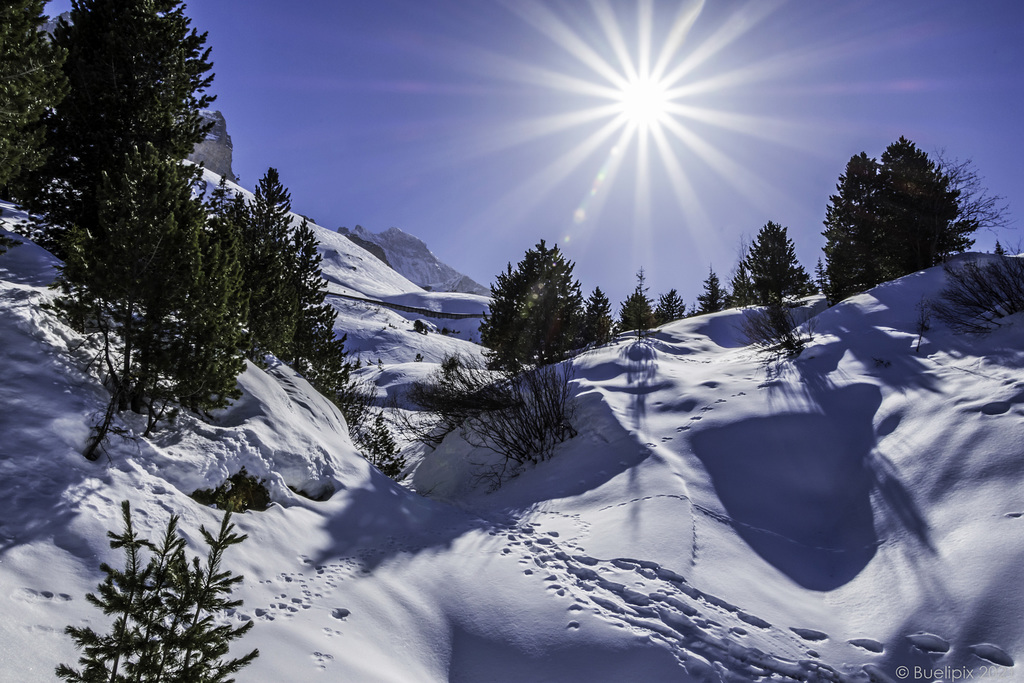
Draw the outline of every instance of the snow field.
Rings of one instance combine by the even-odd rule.
[[[8,681],[50,681],[55,664],[78,659],[65,624],[107,625],[84,597],[102,579],[99,562],[121,562],[106,540],[123,499],[131,500],[139,529],[153,537],[177,513],[192,553],[202,553],[197,527],[216,525],[220,515],[187,497],[195,488],[214,486],[241,467],[267,480],[276,505],[233,518],[250,539],[227,552],[226,567],[245,576],[242,607],[224,618],[257,624],[237,650],[259,647],[262,655],[239,680],[478,681],[897,681],[897,666],[1014,673],[1024,652],[1021,562],[1024,558],[1024,358],[1019,321],[983,339],[955,337],[935,322],[916,354],[915,305],[941,288],[942,270],[927,271],[880,287],[813,316],[814,340],[797,359],[769,364],[740,342],[738,310],[671,323],[643,342],[626,337],[575,359],[580,435],[562,445],[554,459],[528,470],[491,494],[475,484],[474,463],[487,459],[454,433],[435,451],[423,454],[404,487],[378,474],[354,451],[339,413],[287,367],[247,368],[239,381],[244,397],[209,423],[190,416],[145,441],[130,415],[121,422],[130,438],[112,440],[106,456],[91,464],[79,455],[105,393],[88,364],[88,344],[38,305],[52,297],[53,258],[29,243],[0,256],[0,482],[0,671]],[[338,324],[386,364],[360,370],[385,396],[428,373],[450,345],[480,351],[465,341],[405,331],[411,320],[353,306],[344,310]],[[365,295],[404,297],[400,283],[380,280],[351,260],[353,277],[333,282]],[[428,360],[412,363],[401,335],[415,335]],[[333,496],[318,503],[292,489]]]

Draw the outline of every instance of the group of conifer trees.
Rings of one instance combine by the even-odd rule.
[[[481,328],[483,344],[489,349],[491,367],[504,369],[565,359],[571,350],[608,342],[614,333],[635,330],[640,337],[651,328],[685,316],[717,312],[729,306],[783,307],[787,301],[821,291],[831,304],[885,281],[942,263],[973,245],[972,234],[980,227],[997,227],[1006,224],[1000,198],[986,194],[970,162],[934,160],[903,136],[886,148],[879,162],[862,153],[851,158],[826,209],[824,260],[819,259],[813,280],[799,262],[786,227],[769,220],[750,243],[744,243],[727,290],[711,268],[695,305],[688,310],[674,288],[654,301],[649,295],[643,268],[637,274],[637,286],[620,305],[617,319],[613,317],[610,302],[598,286],[585,302],[572,275],[573,264],[542,241],[513,269],[511,263],[492,285],[493,299],[490,313]]]
[[[949,256],[966,251],[974,244],[972,234],[981,227],[999,227],[1003,222],[1003,212],[998,203],[1001,198],[991,196],[979,187],[977,176],[969,162],[936,161],[906,138],[902,137],[886,148],[878,161],[863,152],[850,158],[827,208],[823,235],[826,239],[823,290],[832,303],[885,281],[943,263]]]
[[[5,94],[11,93],[0,119],[0,186],[43,220],[33,237],[63,260],[58,283],[62,293],[57,306],[75,326],[98,339],[99,358],[112,399],[87,448],[86,457],[97,458],[116,414],[128,409],[147,416],[147,433],[182,407],[199,412],[220,408],[237,395],[236,380],[247,358],[262,366],[269,353],[292,366],[328,397],[341,396],[350,380],[342,340],[333,335],[334,312],[326,301],[315,236],[306,222],[293,226],[289,194],[271,167],[249,203],[223,185],[207,192],[200,167],[182,163],[209,130],[200,113],[215,98],[208,92],[213,78],[205,34],[193,30],[182,0],[82,0],[74,2],[69,21],[59,21],[50,41],[41,31],[43,0],[25,0],[4,5],[1,33],[4,43],[0,72]],[[6,117],[7,106],[20,113]]]

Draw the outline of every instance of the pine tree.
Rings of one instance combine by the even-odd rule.
[[[743,307],[757,304],[752,281],[748,265],[748,258],[750,246],[745,237],[740,244],[736,266],[730,282],[731,293],[729,297],[729,305],[733,307]]]
[[[543,240],[527,252],[514,271],[509,263],[505,272],[498,275],[492,288],[492,301],[489,312],[480,327],[482,343],[488,348],[489,366],[493,369],[517,369],[532,364],[545,365],[563,360],[575,348],[582,319],[582,296],[579,283],[573,278],[574,263],[566,260],[556,245],[549,249]]]
[[[98,192],[105,174],[116,173],[133,150],[152,145],[160,158],[183,160],[203,138],[209,126],[201,120],[200,111],[214,100],[204,93],[212,81],[209,49],[204,49],[206,35],[192,30],[182,0],[77,0],[71,4],[70,23],[60,21],[53,37],[55,47],[68,53],[63,68],[69,87],[67,95],[47,116],[47,144],[53,148],[46,163],[23,182],[18,194],[32,212],[46,215],[51,226],[43,240],[46,246],[63,258],[65,251],[63,230],[76,226],[99,240],[103,239]]]
[[[725,309],[728,303],[729,295],[721,286],[719,279],[712,269],[709,267],[709,274],[703,284],[703,293],[697,297],[698,305],[696,313],[697,315],[717,312]]]
[[[207,233],[202,203],[193,195],[198,170],[160,156],[151,145],[127,155],[119,172],[105,174],[97,197],[101,230],[93,234],[76,225],[69,233],[67,257],[58,278],[63,294],[57,304],[79,328],[100,335],[101,362],[111,394],[109,406],[85,453],[91,459],[97,457],[115,414],[128,408],[148,416],[147,435],[162,418],[173,416],[172,403],[182,403],[199,411],[221,406],[235,393],[235,379],[241,367],[237,286],[237,265],[231,258],[232,236]]]
[[[1003,218],[997,197],[991,197],[979,190],[977,177],[969,165],[953,163],[944,166],[933,161],[911,141],[902,137],[887,147],[880,160],[869,159],[864,152],[850,159],[827,209],[824,232],[827,282],[825,294],[832,303],[877,284],[941,263],[951,255],[967,250],[973,243],[972,235],[982,223],[998,225]]]
[[[814,283],[819,293],[824,293],[828,284],[828,280],[826,271],[823,260],[819,257],[815,266]]]
[[[240,259],[241,242],[239,224],[223,216],[213,204],[228,200],[226,195],[212,198],[206,205],[206,225],[198,236],[199,259],[191,273],[195,287],[187,298],[181,315],[183,322],[179,353],[178,384],[175,393],[181,403],[195,412],[225,407],[229,400],[237,398],[240,394],[235,385],[237,377],[244,370],[245,324],[248,314],[248,294],[245,290],[242,266]]]
[[[774,302],[781,303],[788,297],[807,295],[811,285],[809,276],[796,259],[794,243],[788,238],[786,228],[773,222],[768,222],[759,232],[751,246],[746,259],[746,267],[749,273],[755,304],[764,305]]]
[[[350,365],[347,361],[344,347],[345,337],[336,339],[334,329],[335,311],[326,301],[326,283],[321,274],[320,265],[322,258],[317,248],[318,242],[306,219],[292,234],[292,252],[295,260],[291,268],[291,289],[295,292],[298,316],[292,340],[285,358],[324,395],[333,398],[339,395],[349,381]]]
[[[657,325],[662,325],[672,321],[681,319],[685,316],[686,310],[685,304],[674,288],[667,293],[660,295],[654,314],[655,320]]]
[[[912,142],[902,137],[890,145],[882,155],[879,173],[882,228],[884,237],[885,279],[891,279],[942,263],[948,255],[965,251],[974,243],[970,235],[977,227],[976,222],[958,220],[959,209],[957,201],[960,193],[950,187],[950,180],[930,158]]]
[[[824,292],[829,302],[834,304],[857,292],[862,291],[882,281],[884,267],[882,218],[880,212],[880,190],[879,165],[863,152],[849,160],[844,174],[840,176],[836,194],[831,196],[824,223],[827,229],[822,233],[826,240],[824,250],[826,262]]]
[[[356,436],[355,441],[357,446],[362,452],[365,458],[385,475],[396,480],[402,473],[406,465],[405,459],[399,455],[399,449],[384,418],[383,413],[378,412],[371,423],[363,427]]]
[[[249,347],[247,355],[254,362],[262,366],[268,353],[281,358],[292,357],[291,345],[294,338],[300,315],[295,279],[291,271],[295,261],[290,223],[291,202],[289,193],[281,183],[276,169],[270,168],[259,182],[242,227],[242,262],[244,266],[244,288],[249,294],[249,315],[248,319]]]
[[[646,336],[649,330],[656,324],[651,301],[647,295],[648,288],[645,283],[646,278],[642,267],[637,274],[637,285],[634,291],[620,306],[619,329],[625,331],[635,330],[638,339]]]
[[[98,595],[89,594],[86,599],[114,619],[112,633],[99,635],[89,627],[68,626],[65,630],[84,653],[79,660],[81,671],[62,663],[55,671],[59,679],[79,683],[230,683],[229,677],[254,660],[259,654],[257,649],[239,658],[226,660],[230,643],[242,637],[254,624],[250,621],[237,628],[227,625],[215,626],[214,617],[241,605],[241,601],[229,599],[233,588],[243,578],[221,569],[222,554],[229,547],[244,541],[247,536],[235,534],[230,511],[225,514],[216,538],[201,526],[200,532],[210,549],[204,566],[197,557],[189,563],[185,554],[185,543],[178,531],[178,516],[171,516],[159,547],[140,537],[134,531],[129,502],[122,502],[123,533],[108,533],[113,549],[123,548],[126,556],[125,570],[116,570],[105,564],[100,568],[108,575],[99,586]],[[144,550],[153,553],[148,562],[144,563]]]
[[[580,346],[594,345],[598,346],[606,344],[611,340],[614,327],[610,302],[599,286],[595,288],[585,303],[583,315],[582,334]]]
[[[129,503],[124,500],[122,507],[123,533],[108,532],[111,549],[123,548],[125,553],[125,565],[122,571],[103,563],[99,567],[107,576],[98,588],[98,594],[87,594],[86,600],[100,609],[105,615],[114,619],[111,634],[98,634],[89,627],[68,626],[65,630],[84,653],[79,662],[83,667],[80,673],[63,664],[56,669],[57,677],[67,681],[89,683],[96,681],[120,682],[129,680],[122,672],[125,663],[138,651],[138,634],[134,616],[140,612],[149,572],[143,561],[143,550],[152,548],[151,544],[137,535],[133,527]]]
[[[195,681],[206,683],[219,683],[228,681],[228,677],[249,664],[259,655],[258,650],[253,650],[240,658],[224,661],[231,642],[240,638],[253,627],[251,620],[234,629],[230,624],[215,625],[214,615],[239,607],[243,601],[230,599],[233,588],[244,578],[221,569],[223,554],[229,547],[243,542],[248,536],[235,533],[230,510],[224,516],[217,536],[200,526],[200,533],[209,549],[205,565],[194,557],[187,574],[180,583],[182,600],[174,605],[176,615],[185,614],[177,646],[181,654],[180,661],[167,679],[176,683],[189,683]]]
[[[9,0],[0,7],[0,189],[19,177],[22,173],[33,170],[42,164],[46,156],[44,114],[62,99],[66,91],[66,80],[61,68],[66,52],[51,43],[42,31],[44,0]]]

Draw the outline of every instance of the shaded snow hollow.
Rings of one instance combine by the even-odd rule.
[[[877,288],[813,317],[815,341],[796,359],[767,366],[735,333],[743,310],[673,322],[640,343],[627,337],[575,359],[580,435],[563,445],[552,460],[523,473],[493,494],[474,486],[473,462],[486,458],[455,435],[419,461],[405,488],[383,477],[357,456],[338,412],[288,368],[248,368],[239,381],[244,397],[208,422],[187,416],[149,441],[136,437],[111,441],[108,458],[90,464],[79,455],[105,393],[88,366],[89,345],[43,308],[56,262],[38,247],[25,243],[0,256],[0,475],[0,678],[15,681],[50,681],[55,664],[78,659],[64,625],[108,626],[83,597],[101,580],[100,562],[121,562],[104,535],[117,525],[119,501],[131,500],[139,528],[153,534],[178,512],[193,552],[199,550],[197,527],[216,523],[219,515],[186,496],[194,487],[215,485],[242,466],[267,479],[276,502],[268,511],[235,517],[250,540],[228,552],[227,567],[246,576],[239,593],[245,604],[226,619],[257,622],[240,647],[260,647],[261,655],[239,681],[345,680],[395,682],[900,680],[899,668],[1015,675],[1024,652],[1021,564],[1024,554],[1024,349],[1020,320],[983,339],[952,336],[936,322],[915,354],[916,303],[942,288],[942,270],[926,271]],[[336,252],[334,283],[347,262],[357,269],[343,285],[381,296],[425,295],[358,271],[356,246],[323,245]],[[371,378],[391,392],[435,365],[404,362],[397,350]],[[350,313],[344,323],[370,354],[377,324]],[[452,340],[432,333],[417,340],[437,358]],[[334,495],[321,503],[296,495],[289,487]]]

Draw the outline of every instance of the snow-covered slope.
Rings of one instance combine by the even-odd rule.
[[[490,290],[437,259],[422,240],[394,227],[379,233],[373,233],[358,225],[351,231],[345,228],[338,229],[340,234],[353,236],[359,240],[367,241],[380,246],[386,255],[387,261],[397,272],[428,290],[439,292],[457,292],[489,296]]]
[[[214,525],[218,515],[185,495],[244,467],[269,481],[276,503],[270,510],[235,517],[250,539],[226,555],[227,567],[247,577],[238,592],[245,604],[227,618],[257,624],[239,647],[260,647],[261,657],[237,677],[242,681],[522,682],[873,680],[961,680],[967,675],[1014,680],[1024,654],[1022,566],[1024,548],[1024,320],[982,339],[953,336],[936,321],[916,353],[916,304],[942,287],[942,270],[926,271],[877,288],[813,317],[815,339],[798,359],[767,365],[735,332],[743,310],[673,322],[642,343],[626,337],[575,359],[579,433],[553,457],[490,493],[473,485],[474,463],[486,458],[454,434],[421,461],[410,482],[423,496],[382,477],[355,454],[338,413],[288,368],[248,369],[240,380],[244,398],[209,422],[188,416],[152,439],[112,440],[108,458],[92,464],[78,454],[104,399],[103,387],[88,369],[88,345],[39,304],[52,297],[53,257],[27,243],[0,256],[0,476],[0,679],[49,682],[55,664],[78,658],[64,625],[108,626],[83,596],[100,581],[99,562],[119,563],[104,534],[117,526],[118,501],[131,499],[140,529],[152,534],[176,511],[196,552],[198,524]],[[431,295],[394,286],[341,266],[335,284],[429,307]],[[434,367],[427,362],[390,364],[376,379],[391,390]],[[429,333],[418,342],[437,358],[452,338]],[[356,333],[362,343],[375,344],[377,318]],[[338,245],[339,262],[356,266],[358,253]],[[314,494],[336,491],[321,503],[294,494],[289,486]]]
[[[337,336],[346,335],[346,351],[365,362],[386,364],[412,362],[419,356],[428,361],[439,361],[447,353],[479,354],[479,319],[469,318],[454,320],[395,310],[369,302],[337,296],[329,298],[337,313],[335,327]],[[427,292],[382,262],[372,254],[342,235],[310,222],[319,244],[322,274],[332,294],[401,304],[445,313],[481,313],[487,309],[490,300],[483,296],[459,293]],[[446,334],[425,341],[422,335],[414,331],[414,321],[421,318],[439,331],[445,330]],[[210,188],[220,182],[220,177],[206,169],[204,179]],[[253,193],[229,181],[231,190],[251,200]],[[291,219],[297,226],[303,217],[295,212]]]

